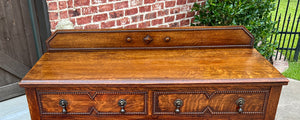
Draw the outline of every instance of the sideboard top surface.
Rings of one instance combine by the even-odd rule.
[[[23,79],[20,83],[21,86],[39,85],[45,85],[54,86],[59,84],[66,85],[155,85],[185,85],[189,84],[198,85],[206,83],[208,84],[237,83],[264,83],[287,84],[288,80],[279,72],[262,56],[253,48],[254,38],[248,30],[242,26],[223,26],[209,27],[205,26],[203,27],[162,28],[132,29],[102,30],[87,30],[83,31],[77,30],[68,30],[56,31],[46,42],[48,52],[44,54],[36,64]]]
[[[248,48],[233,48],[229,49],[219,48],[217,49],[181,49],[159,50],[107,50],[80,52],[61,52],[45,53],[42,57],[31,70],[23,79],[20,85],[37,84],[120,84],[158,84],[213,83],[252,83],[271,82],[286,83],[288,80],[279,72],[262,56],[254,49]]]

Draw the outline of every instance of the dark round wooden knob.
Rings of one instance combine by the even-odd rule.
[[[164,41],[167,42],[168,42],[172,39],[169,37],[165,37]]]
[[[131,37],[127,37],[126,40],[126,42],[131,42],[132,40],[132,38]]]

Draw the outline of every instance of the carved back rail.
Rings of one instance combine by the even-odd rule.
[[[70,50],[74,51],[79,50],[91,50],[114,49],[160,49],[183,48],[214,48],[218,47],[225,48],[242,47],[251,48],[253,47],[254,39],[253,35],[243,26],[227,26],[207,27],[192,27],[170,28],[159,28],[137,29],[120,29],[98,30],[87,30],[83,31],[79,30],[61,30],[57,31],[48,39],[46,43],[48,51],[59,51]]]

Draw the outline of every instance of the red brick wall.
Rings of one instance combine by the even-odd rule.
[[[193,17],[195,13],[189,11],[194,3],[195,2],[201,4],[204,0],[47,0],[50,23],[51,23],[51,31],[54,31],[58,22],[65,19],[70,20],[73,24],[75,29],[92,29],[115,28],[135,28],[158,27],[170,27],[189,26]]]

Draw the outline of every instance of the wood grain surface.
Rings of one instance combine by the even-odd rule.
[[[28,4],[29,1],[25,0],[20,1],[16,0],[11,0],[7,1],[0,1],[0,10],[1,8],[0,17],[0,76],[0,102],[17,96],[23,95],[25,92],[24,88],[22,88],[17,84],[25,75],[36,62],[38,60],[37,51],[34,40],[34,34],[32,30],[31,19]]]
[[[145,99],[145,94],[131,94],[130,96],[130,92],[123,94],[104,93],[100,94],[92,94],[92,96],[84,92],[73,92],[69,91],[63,93],[61,92],[39,93],[41,109],[42,114],[61,114],[62,108],[58,103],[62,99],[66,100],[68,103],[67,108],[68,114],[106,114],[110,115],[111,114],[121,114],[120,111],[120,106],[118,105],[118,101],[122,99],[126,100],[127,103],[125,107],[126,113],[126,114],[130,113],[137,114],[147,114],[145,110]]]
[[[153,49],[158,48],[176,48],[181,47],[185,48],[198,47],[244,47],[252,48],[253,46],[254,38],[246,28],[242,26],[216,26],[214,27],[196,26],[194,27],[168,28],[160,29],[162,28],[135,29],[130,29],[126,30],[122,29],[98,30],[88,30],[84,31],[72,30],[68,30],[56,31],[47,41],[48,51],[73,50],[83,50],[106,49],[145,49],[149,48]],[[147,36],[151,37],[152,41],[148,43],[143,40]],[[170,38],[168,42],[165,41],[166,36]],[[126,40],[130,37],[130,41]]]
[[[218,91],[211,94],[205,91],[193,92],[183,91],[185,92],[175,92],[171,91],[169,92],[163,92],[156,96],[155,105],[154,103],[155,109],[155,114],[174,114],[175,107],[173,102],[177,99],[181,99],[183,102],[183,106],[179,109],[181,110],[180,114],[198,114],[196,115],[208,113],[213,114],[238,114],[236,109],[238,107],[235,101],[242,97],[246,101],[242,108],[243,108],[243,114],[264,114],[266,107],[268,95],[268,91],[262,92],[264,91],[236,91],[232,92],[224,91]]]
[[[220,26],[218,27],[203,27],[169,28],[163,29],[157,28],[120,30],[89,30],[85,31],[71,30],[57,31],[47,41],[48,50],[22,80],[19,85],[25,87],[31,113],[32,120],[49,119],[71,119],[132,120],[149,120],[153,119],[168,120],[178,120],[182,119],[193,120],[197,119],[214,120],[226,120],[230,119],[239,120],[272,120],[275,116],[282,85],[286,85],[289,81],[279,72],[262,56],[253,47],[254,38],[244,26]],[[124,99],[128,102],[125,107],[126,113],[120,113],[120,108],[117,104],[120,99]],[[183,103],[180,113],[175,113],[174,100],[181,99]],[[236,102],[238,98],[243,98],[246,103],[242,106],[243,112],[239,114]],[[67,100],[69,104],[65,107],[68,112],[64,114],[58,102],[62,99]],[[147,41],[143,41],[144,37]]]
[[[65,52],[45,53],[32,69],[23,79],[20,85],[38,84],[93,84],[165,84],[202,83],[218,83],[269,82],[274,82],[283,83],[289,81],[284,76],[279,73],[273,66],[254,49],[244,48],[237,48],[233,49],[187,49],[165,50],[106,50],[90,52]]]
[[[223,117],[234,119],[263,119],[266,111],[265,111],[269,97],[270,87],[244,86],[232,87],[231,86],[213,87],[214,86],[207,87],[163,88],[120,88],[102,87],[96,88],[96,87],[56,88],[37,88],[37,97],[41,112],[41,118],[46,119],[82,119],[87,116],[91,119],[178,119],[182,118],[189,119],[225,119]],[[175,108],[172,101],[176,99],[181,99],[184,101],[181,113],[175,114],[174,111]],[[117,103],[119,99],[125,99],[128,103],[125,108],[129,113],[122,114],[118,112],[120,109],[116,103]],[[246,101],[243,107],[245,112],[239,114],[236,110],[236,100],[242,97]],[[62,107],[57,104],[60,99],[64,99],[68,102],[67,109],[68,113],[66,114],[61,113]],[[148,104],[148,116],[142,115],[147,114],[144,104]],[[142,114],[136,114],[137,112],[141,112]],[[145,100],[146,97],[149,100]]]

